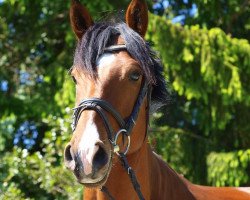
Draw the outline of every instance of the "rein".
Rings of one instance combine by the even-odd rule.
[[[127,152],[129,151],[130,143],[130,136],[133,128],[138,117],[139,111],[142,104],[144,98],[147,96],[148,100],[147,115],[147,122],[146,127],[148,127],[149,111],[150,100],[151,94],[151,89],[148,83],[144,80],[142,83],[137,99],[135,103],[132,111],[129,117],[125,121],[118,111],[108,102],[104,100],[97,98],[91,98],[82,100],[78,106],[74,108],[72,128],[74,132],[78,122],[83,111],[88,110],[93,110],[97,112],[100,116],[104,123],[105,128],[108,136],[109,141],[113,148],[113,153],[116,153],[120,160],[123,167],[127,171],[134,188],[140,200],[145,200],[141,192],[140,186],[133,170],[130,166],[126,157]],[[122,51],[127,50],[126,45],[115,45],[105,48],[103,53],[112,53],[118,51]],[[127,138],[127,146],[124,152],[121,152],[118,144],[117,143],[118,138],[122,133],[123,139],[125,135]],[[114,131],[109,120],[105,111],[111,114],[117,122],[121,129],[116,133]],[[115,200],[104,185],[101,189],[102,193],[103,192],[110,198],[108,199]]]

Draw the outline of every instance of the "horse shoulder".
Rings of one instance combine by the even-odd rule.
[[[197,185],[190,183],[188,183],[188,187],[190,191],[194,196],[197,200],[207,200],[211,199],[218,200],[249,200],[250,198],[250,187],[243,188],[231,187],[212,187]]]
[[[194,184],[189,181],[183,176],[177,173],[168,165],[162,160],[160,156],[154,153],[160,165],[161,171],[166,173],[161,174],[163,179],[166,178],[166,183],[171,183],[171,185],[174,184],[175,191],[177,190],[183,192],[177,192],[180,196],[181,194],[181,199],[206,200],[250,200],[250,187],[216,187],[203,186]]]

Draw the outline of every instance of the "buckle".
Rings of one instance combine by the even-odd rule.
[[[116,133],[116,134],[113,142],[111,142],[113,146],[113,150],[115,154],[116,153],[118,155],[119,155],[123,152],[120,152],[120,148],[118,144],[117,145],[117,141],[121,133],[122,133],[127,136],[127,145],[126,149],[123,153],[125,156],[128,152],[130,147],[130,137],[131,136],[127,135],[127,131],[126,129],[122,129],[120,130]]]

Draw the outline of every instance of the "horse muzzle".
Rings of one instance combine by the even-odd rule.
[[[64,152],[64,161],[65,165],[69,170],[73,172],[77,179],[79,183],[83,184],[89,187],[94,187],[103,185],[105,183],[109,173],[112,165],[111,162],[112,161],[111,157],[112,155],[106,151],[104,146],[102,142],[98,142],[91,148],[81,150],[77,150],[75,153],[70,143],[67,145]]]

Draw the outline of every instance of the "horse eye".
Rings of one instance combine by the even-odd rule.
[[[71,76],[72,79],[75,84],[77,84],[77,82],[74,76]]]
[[[131,73],[129,77],[130,80],[133,81],[138,81],[140,78],[141,77],[141,73],[137,71],[136,71],[132,73]]]

